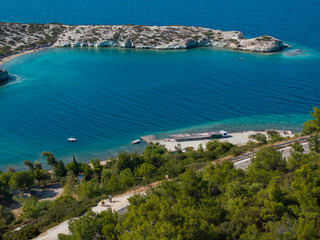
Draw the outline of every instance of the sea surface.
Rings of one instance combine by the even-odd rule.
[[[43,161],[41,151],[51,151],[60,159],[69,162],[74,154],[80,162],[95,158],[104,159],[115,156],[120,151],[142,151],[145,144],[131,146],[129,142],[149,133],[167,137],[170,133],[215,130],[240,131],[270,128],[301,131],[303,122],[310,118],[311,107],[320,105],[320,4],[318,0],[302,1],[295,0],[273,1],[252,0],[240,1],[180,1],[159,0],[121,1],[76,1],[0,0],[1,11],[0,21],[38,23],[56,22],[70,24],[134,24],[157,25],[192,25],[224,30],[241,30],[247,38],[266,34],[279,38],[290,44],[290,49],[276,54],[257,54],[218,49],[199,49],[172,51],[164,51],[106,48],[81,48],[48,49],[25,55],[12,60],[2,65],[15,77],[10,83],[0,87],[0,169],[5,170],[9,165],[23,170],[21,162],[26,159]],[[78,138],[77,143],[70,143],[65,140],[70,137]],[[295,49],[301,49],[296,55]]]

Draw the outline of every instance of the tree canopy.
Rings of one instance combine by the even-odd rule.
[[[292,154],[298,154],[302,160],[293,168],[282,158],[281,153],[272,147],[261,148],[256,154],[248,170],[236,169],[232,163],[227,161],[206,167],[201,172],[188,169],[174,181],[170,180],[163,181],[157,188],[151,189],[144,195],[135,195],[129,199],[128,212],[120,218],[110,212],[101,215],[92,213],[73,221],[70,225],[72,236],[60,236],[59,239],[83,239],[86,231],[88,234],[86,239],[131,239],[259,239],[263,240],[272,239],[319,239],[320,195],[320,155],[315,150],[307,154],[303,154],[300,146],[297,143]],[[106,178],[110,181],[112,173],[106,173]],[[126,168],[126,175],[131,176],[131,170]],[[151,163],[145,163],[140,166],[147,166]],[[107,215],[109,220],[102,221]],[[139,171],[147,167],[138,167]],[[119,177],[113,184],[119,182]]]
[[[312,111],[310,112],[313,119],[309,120],[303,124],[304,126],[303,133],[307,135],[317,132],[320,132],[320,109],[316,107],[313,108],[313,113]]]

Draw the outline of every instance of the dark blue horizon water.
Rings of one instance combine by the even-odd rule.
[[[319,1],[251,1],[199,1],[129,1],[125,2],[109,1],[70,1],[66,4],[61,0],[40,2],[36,0],[14,0],[7,2],[0,0],[1,10],[0,21],[45,23],[56,22],[71,24],[98,24],[195,25],[225,30],[241,30],[248,38],[268,34],[291,44],[291,49],[300,48],[305,52],[296,56],[288,56],[287,52],[270,55],[240,52],[217,49],[198,49],[175,51],[161,51],[126,49],[104,49],[84,48],[48,49],[16,58],[4,65],[17,79],[0,88],[0,169],[12,165],[21,169],[21,162],[26,159],[43,161],[39,154],[43,151],[51,151],[60,159],[70,162],[74,153],[81,162],[93,158],[105,159],[122,150],[136,151],[145,145],[130,146],[129,142],[143,135],[191,131],[204,131],[210,129],[238,131],[267,128],[284,128],[299,131],[302,127],[302,123],[308,119],[313,106],[319,106],[320,75],[319,46],[320,32]],[[70,136],[80,140],[74,145],[65,141]]]

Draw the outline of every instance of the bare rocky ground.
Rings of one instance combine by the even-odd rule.
[[[215,47],[254,52],[276,52],[288,46],[280,40],[266,35],[250,39],[245,39],[243,33],[239,31],[224,31],[194,26],[154,26],[132,25],[74,25],[52,24],[32,24],[10,23],[0,22],[0,59],[15,54],[34,49],[53,46],[56,47],[81,47],[85,46],[94,47],[113,47],[161,50],[180,49],[185,49],[199,47]]]
[[[55,184],[51,184],[46,187],[35,187],[33,188],[29,191],[18,191],[14,192],[14,195],[20,197],[27,198],[25,197],[35,196],[41,201],[50,200],[54,200],[63,194],[63,188],[61,187],[59,183]],[[22,205],[17,202],[13,202],[9,207],[9,209],[11,209],[13,213],[16,217],[20,215],[22,211]]]

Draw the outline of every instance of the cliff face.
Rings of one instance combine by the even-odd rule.
[[[281,41],[270,36],[266,36],[250,39],[245,39],[241,31],[224,31],[198,27],[176,26],[153,26],[131,25],[85,25],[73,26],[58,24],[29,24],[7,23],[0,23],[0,57],[12,53],[39,47],[53,46],[58,47],[78,47],[82,46],[103,47],[114,47],[162,50],[173,49],[185,49],[197,47],[220,47],[255,52],[276,52],[288,46]]]

